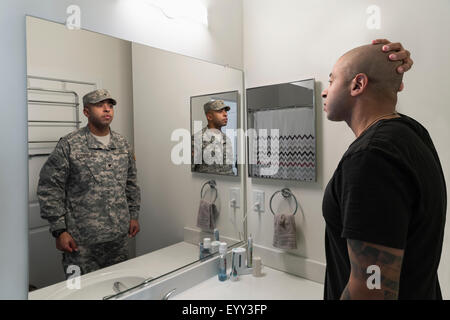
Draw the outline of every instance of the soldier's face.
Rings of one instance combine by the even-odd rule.
[[[83,110],[83,111],[89,122],[99,128],[108,127],[112,121],[114,116],[114,110],[113,105],[110,100],[105,100],[93,105],[91,105]]]
[[[215,127],[219,128],[227,125],[228,118],[226,109],[224,108],[225,109],[217,110],[218,111],[213,110],[209,111],[206,116],[207,116],[207,119],[212,122],[215,126]]]

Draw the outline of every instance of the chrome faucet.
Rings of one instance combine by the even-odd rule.
[[[177,288],[175,288],[171,290],[163,296],[161,300],[167,300],[175,293],[176,289]]]
[[[128,289],[124,284],[119,281],[115,281],[113,285],[113,291],[116,293],[103,297],[103,300],[107,300],[119,294],[125,292],[123,291]],[[120,286],[124,287],[123,288],[121,291]]]
[[[113,286],[113,290],[117,293],[119,293],[124,290],[125,290],[129,289],[122,283],[118,281],[116,282],[114,282]],[[121,291],[120,286],[124,287],[123,288]]]

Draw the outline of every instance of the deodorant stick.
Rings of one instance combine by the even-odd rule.
[[[253,257],[253,276],[257,277],[261,277],[262,275],[262,265],[261,258],[259,257]]]

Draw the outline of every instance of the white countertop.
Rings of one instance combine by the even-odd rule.
[[[29,300],[56,299],[102,299],[105,295],[115,293],[109,284],[110,280],[120,277],[127,278],[130,286],[136,285],[149,278],[155,278],[193,262],[198,259],[199,250],[197,245],[185,242],[180,242],[175,244],[149,253],[123,262],[118,264],[89,273],[80,277],[81,289],[85,288],[101,281],[103,287],[101,292],[94,289],[83,290],[83,291],[75,289],[68,290],[66,280],[44,288],[30,292],[28,296]]]
[[[185,242],[181,242],[176,244],[100,270],[81,276],[81,290],[67,289],[65,281],[34,291],[29,293],[29,299],[33,300],[46,299],[100,299],[109,294],[113,294],[112,283],[118,278],[128,285],[133,286],[150,277],[155,278],[175,269],[195,261],[198,254],[198,246]],[[323,285],[306,279],[264,266],[262,278],[251,275],[240,275],[237,281],[227,280],[221,283],[216,275],[175,295],[170,299],[187,300],[313,300],[323,300]]]
[[[238,281],[230,281],[229,279],[223,282],[219,281],[217,275],[192,287],[184,292],[175,295],[170,299],[179,300],[322,300],[324,287],[322,284],[264,266],[262,277],[255,277],[252,275],[240,275]]]

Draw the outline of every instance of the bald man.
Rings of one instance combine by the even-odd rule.
[[[389,54],[381,50],[381,44],[358,47],[344,54],[332,68],[328,88],[323,91],[324,109],[330,121],[345,121],[356,137],[343,156],[325,190],[323,202],[323,213],[326,223],[326,258],[327,262],[324,299],[442,299],[437,272],[442,249],[447,201],[445,180],[439,158],[427,130],[415,120],[396,111],[397,92],[402,89],[402,75],[397,72],[401,62],[389,62]]]

